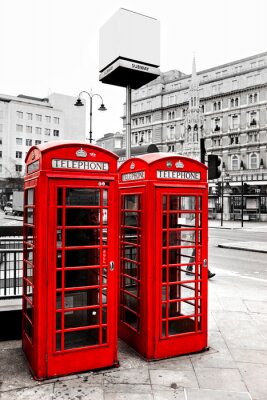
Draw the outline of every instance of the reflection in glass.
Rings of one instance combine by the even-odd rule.
[[[62,231],[61,229],[57,229],[57,234],[56,232],[57,236],[57,247],[62,247]]]
[[[138,312],[138,303],[137,299],[128,294],[124,292],[123,295],[124,299],[124,303],[127,307],[136,312]]]
[[[102,342],[103,344],[107,343],[107,327],[102,327]]]
[[[93,269],[87,269],[69,270],[65,270],[65,286],[66,288],[88,286],[94,286],[99,285],[99,269],[95,268]]]
[[[99,343],[99,328],[91,328],[93,329],[86,330],[82,330],[71,332],[65,332],[64,337],[64,346],[65,350],[71,349],[74,348],[79,348],[89,346],[98,345]]]
[[[34,203],[34,189],[32,188],[33,189],[28,189],[27,191],[27,195],[26,199],[27,203],[25,204],[29,205],[33,205]]]
[[[138,282],[132,279],[125,277],[123,277],[123,288],[132,294],[135,294],[133,295],[138,296]]]
[[[140,237],[139,233],[140,231],[136,229],[130,228],[124,228],[123,231],[124,237],[124,241],[131,243],[133,243],[138,244],[139,242]]]
[[[134,210],[138,210],[139,208],[139,195],[125,195],[124,198],[124,209]]]
[[[103,209],[102,212],[102,221],[103,225],[107,225],[108,223],[108,209]]]
[[[195,210],[196,206],[196,200],[195,196],[170,196],[170,210]]]
[[[65,309],[72,308],[84,307],[98,304],[98,289],[90,289],[86,290],[70,291],[65,292],[64,299],[64,307]]]
[[[61,333],[57,333],[56,336],[56,351],[61,351]]]
[[[57,268],[62,268],[62,250],[57,250],[57,264],[56,262]]]
[[[99,323],[99,309],[95,308],[95,309],[78,310],[74,310],[70,312],[65,312],[64,315],[64,324],[65,328],[75,328],[85,326],[89,326],[98,325]]]
[[[194,332],[195,330],[195,319],[194,317],[192,318],[186,318],[174,320],[170,320],[169,323],[169,335],[173,335],[178,334],[189,332]]]
[[[66,233],[65,244],[67,246],[83,246],[100,245],[100,230],[98,229],[66,229]]]
[[[31,224],[33,224],[33,209],[31,208],[27,208],[25,209],[26,213],[26,223]]]
[[[127,245],[127,247],[125,246],[124,248],[125,258],[127,258],[134,261],[139,261],[139,248],[138,248],[133,245]]]
[[[125,212],[124,215],[124,225],[131,226],[140,226],[139,217],[139,213],[137,212],[132,211],[130,212]]]
[[[76,188],[67,188],[66,191],[66,205],[71,205],[90,206],[99,206],[100,204],[100,189],[77,188]]]
[[[103,268],[102,271],[102,284],[105,285],[107,284],[107,276],[108,272],[107,268]]]
[[[99,225],[100,223],[100,213],[99,209],[80,209],[76,208],[72,209],[68,208],[70,209],[66,209],[66,226],[92,226]]]
[[[79,249],[77,250],[66,250],[65,253],[65,266],[66,268],[70,267],[81,266],[88,266],[99,265],[100,263],[100,252],[99,248],[91,248],[84,250]]]
[[[138,274],[139,270],[138,265],[132,262],[128,261],[124,261],[123,264],[123,273],[124,273],[130,276],[135,277],[138,279]]]
[[[137,315],[133,313],[129,310],[125,309],[124,311],[125,315],[123,321],[134,328],[134,329],[138,330],[139,329],[138,324],[138,319]]]
[[[62,273],[61,271],[57,271],[56,276],[56,287],[57,289],[61,289],[62,287]]]
[[[102,193],[103,193],[103,206],[107,206],[108,204],[108,190],[104,189]]]
[[[24,301],[24,311],[25,313],[32,322],[33,316],[33,308],[31,304],[27,301],[26,300],[25,298]]]
[[[107,304],[107,288],[102,288],[102,304]]]

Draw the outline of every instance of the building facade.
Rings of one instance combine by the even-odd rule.
[[[0,176],[1,186],[5,188],[5,180],[8,178],[21,178],[24,174],[24,160],[27,153],[31,146],[54,140],[85,140],[85,107],[74,107],[76,98],[69,96],[54,93],[43,99],[22,95],[16,96],[0,95]]]
[[[173,152],[199,159],[200,137],[204,138],[207,154],[215,154],[220,157],[222,174],[218,181],[210,181],[210,192],[209,207],[211,216],[219,218],[223,212],[225,218],[239,218],[241,210],[245,209],[248,218],[267,219],[266,193],[267,189],[267,52],[259,54],[202,71],[196,73],[195,62],[193,62],[192,75],[186,75],[176,70],[162,73],[160,77],[132,93],[132,117],[131,142],[132,146],[155,143],[161,151]],[[220,196],[227,180],[227,187],[223,196]],[[125,128],[125,111],[124,109],[123,123]],[[228,203],[224,203],[228,195]]]

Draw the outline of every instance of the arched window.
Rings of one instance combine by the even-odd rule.
[[[234,107],[234,99],[231,99],[231,107]]]
[[[258,96],[256,92],[254,95],[254,102],[255,104],[258,100]]]
[[[233,155],[231,160],[231,164],[232,170],[238,170],[239,168],[239,157],[237,155]]]
[[[221,102],[219,100],[218,105],[218,110],[222,109],[221,108]]]
[[[238,102],[238,98],[236,98],[235,101],[235,106],[238,106],[239,100]]]
[[[249,104],[252,104],[253,100],[253,98],[252,94],[250,95],[249,96]]]
[[[217,109],[217,105],[216,101],[213,105],[213,110],[216,111]]]
[[[249,164],[251,169],[257,169],[258,167],[258,157],[256,153],[252,153],[251,155],[250,153],[250,162]]]

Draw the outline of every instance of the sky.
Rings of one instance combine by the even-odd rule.
[[[83,90],[100,94],[107,109],[107,112],[99,112],[99,99],[96,95],[93,100],[93,136],[95,140],[110,132],[122,132],[122,123],[123,105],[126,96],[125,89],[99,82],[99,30],[114,13],[121,7],[158,19],[160,23],[160,71],[165,72],[172,69],[176,69],[191,75],[193,57],[195,53],[197,70],[199,71],[267,51],[267,0],[167,0],[163,1],[151,0],[0,0],[0,93],[12,95],[24,94],[43,98],[53,92],[76,96]],[[89,118],[89,109],[86,110],[87,118]]]

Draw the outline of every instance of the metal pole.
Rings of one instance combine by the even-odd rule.
[[[90,97],[90,126],[89,139],[90,145],[92,142],[92,97],[93,96],[89,95]]]
[[[223,177],[222,175],[221,182],[221,226],[223,226],[223,213],[224,209],[223,204],[224,192],[223,194],[224,190],[224,186]]]
[[[126,159],[129,159],[131,156],[131,89],[130,85],[127,85],[126,90]]]
[[[243,206],[244,192],[243,177],[242,175],[241,178],[241,227],[243,227]]]

